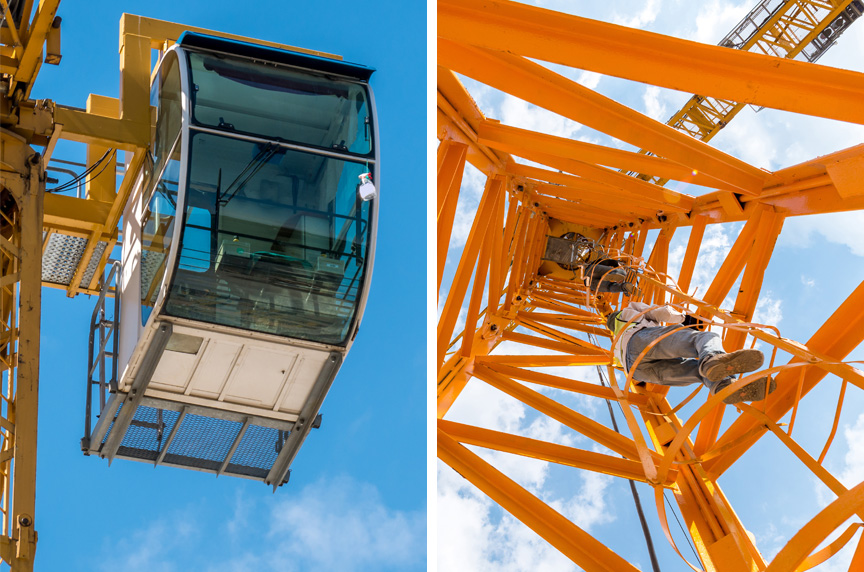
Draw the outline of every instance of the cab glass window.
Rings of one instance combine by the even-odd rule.
[[[372,152],[372,126],[366,87],[361,83],[327,77],[266,63],[208,53],[189,52],[192,85],[193,121],[198,124],[231,132],[251,134],[314,147],[367,156]]]

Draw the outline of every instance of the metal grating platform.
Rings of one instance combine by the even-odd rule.
[[[48,238],[44,251],[42,262],[42,281],[57,284],[68,286],[72,280],[87,246],[88,239],[53,232]],[[96,246],[82,277],[81,284],[86,285],[90,283],[106,247],[107,243],[100,241]]]
[[[270,472],[289,433],[287,424],[284,430],[241,421],[205,416],[198,408],[195,413],[183,413],[169,409],[139,405],[117,451],[116,457],[248,478],[264,479]],[[112,422],[102,442],[107,441],[114,427]]]

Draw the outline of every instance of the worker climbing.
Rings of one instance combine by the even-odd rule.
[[[573,232],[569,232],[559,237],[548,237],[544,259],[553,261],[566,270],[578,271],[586,286],[594,293],[623,293],[629,296],[638,295],[638,289],[635,282],[635,272],[631,271],[619,260],[610,257],[600,245],[580,234]]]
[[[760,350],[743,349],[728,353],[724,352],[720,335],[709,331],[698,331],[688,327],[697,321],[667,305],[653,306],[639,302],[631,302],[626,308],[607,314],[607,325],[613,336],[613,353],[616,364],[631,372],[634,380],[669,386],[678,386],[703,383],[714,396],[734,382],[733,375],[759,370],[765,358]],[[727,404],[762,400],[776,388],[776,382],[769,377],[760,377],[722,399]],[[641,361],[634,367],[637,357],[651,345]],[[662,326],[663,322],[675,325]]]

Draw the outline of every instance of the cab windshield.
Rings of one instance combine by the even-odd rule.
[[[193,51],[188,54],[192,84],[192,123],[222,130],[253,135],[367,157],[371,156],[373,148],[371,120],[366,86],[361,83],[327,77],[309,72],[246,59]]]
[[[178,263],[164,308],[169,315],[223,325],[335,345],[345,345],[363,286],[370,233],[370,203],[359,200],[357,190],[358,176],[365,171],[365,163],[292,150],[271,142],[256,142],[191,130],[187,195]]]

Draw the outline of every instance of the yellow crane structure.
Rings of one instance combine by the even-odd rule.
[[[155,106],[151,105],[151,80],[160,59],[186,32],[238,43],[253,43],[259,50],[282,50],[327,63],[337,77],[352,64],[342,64],[340,56],[124,13],[120,21],[119,46],[120,98],[90,94],[85,110],[49,100],[32,100],[29,95],[42,64],[60,63],[60,19],[56,17],[59,0],[0,0],[0,164],[0,355],[2,390],[0,394],[0,559],[15,572],[33,570],[38,526],[35,505],[41,302],[41,287],[62,288],[70,298],[83,293],[113,296],[115,289],[102,278],[120,236],[119,224],[130,199],[147,167],[153,133],[158,130]],[[86,144],[88,173],[79,196],[46,193],[47,167],[59,139]],[[225,460],[215,465],[222,474],[248,426],[258,418],[248,415]],[[121,182],[115,174],[115,154],[123,151],[126,158]],[[371,122],[370,103],[366,103],[366,144],[376,128]],[[296,421],[303,426],[302,437],[313,424],[316,408],[309,419]],[[102,341],[101,353],[115,357]],[[276,146],[267,144],[271,155],[279,156]],[[100,380],[104,393],[107,383],[104,371]],[[365,159],[366,170],[378,158]],[[288,441],[287,431],[279,431],[279,438]],[[316,394],[319,405],[327,387]],[[337,158],[343,149],[326,151]],[[360,238],[354,242],[359,259]],[[327,370],[334,376],[339,364]],[[337,354],[331,361],[342,361]]]
[[[507,1],[439,0],[437,28],[437,289],[441,294],[436,344],[438,458],[585,571],[636,571],[636,567],[620,555],[624,544],[607,546],[466,446],[472,446],[648,484],[653,489],[660,523],[679,556],[667,522],[666,494],[674,497],[699,560],[687,563],[694,571],[804,571],[830,559],[864,526],[864,482],[847,489],[823,463],[836,434],[846,393],[864,389],[864,373],[845,359],[864,339],[864,283],[856,287],[807,341],[788,340],[774,327],[752,323],[765,272],[786,218],[864,209],[864,144],[769,173],[706,144],[745,104],[860,124],[864,123],[864,74],[793,59],[801,52],[814,61],[836,30],[844,29],[861,14],[859,3],[842,0],[761,2],[723,46],[712,46]],[[778,388],[763,401],[726,407],[718,394],[701,403],[660,385],[640,384],[614,370],[604,314],[632,300],[675,306],[702,319],[722,335],[726,352],[759,344],[767,353],[765,373],[775,378]],[[719,478],[754,479],[756,488],[770,485],[735,470],[742,456],[772,439],[795,458],[805,473],[835,494],[830,504],[803,524],[769,562],[717,482]],[[447,418],[469,381],[489,385],[589,440],[595,447],[577,448]],[[642,153],[517,128],[486,117],[456,73],[641,149]],[[537,60],[697,95],[665,125],[543,66]],[[638,273],[639,289],[630,295],[601,293],[584,285],[578,270],[548,258],[547,238],[581,234]],[[452,278],[442,285],[466,162],[483,172],[486,183]],[[745,223],[706,291],[697,296],[689,290],[707,225]],[[793,432],[801,402],[818,384],[840,385],[835,416],[818,420],[827,438],[819,448],[799,442]],[[620,432],[554,399],[544,388],[619,405],[625,419]],[[597,366],[609,378],[609,386],[544,372],[543,367]],[[670,241],[677,229],[688,227],[689,237],[679,275],[669,276]],[[668,179],[708,188],[698,197],[662,186]],[[864,570],[864,545],[859,538],[849,570]],[[656,235],[651,252],[645,252],[649,231]],[[732,309],[719,308],[728,295],[735,298]],[[755,378],[736,380],[735,389]],[[494,351],[506,341],[507,352]]]

